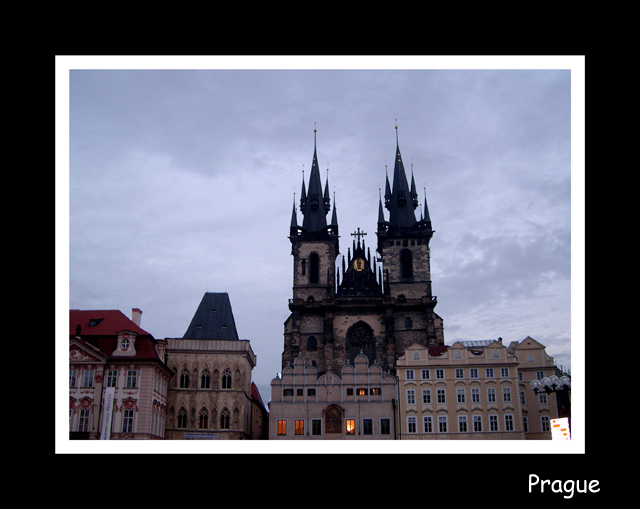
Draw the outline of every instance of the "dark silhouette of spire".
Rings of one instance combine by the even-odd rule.
[[[393,186],[390,188],[387,175],[385,198],[385,206],[390,211],[389,223],[396,227],[413,227],[416,223],[416,219],[414,211],[417,206],[417,194],[415,191],[415,183],[412,174],[412,184],[410,190],[399,147],[397,128],[396,124],[396,142],[397,142],[393,176]]]
[[[303,181],[302,196],[300,205],[300,209],[304,217],[302,227],[307,232],[319,232],[324,230],[327,226],[327,221],[326,216],[330,209],[330,201],[328,187],[328,175],[324,193],[323,193],[318,164],[316,141],[316,129],[314,129],[314,151],[309,181],[308,191],[305,193],[304,178]]]

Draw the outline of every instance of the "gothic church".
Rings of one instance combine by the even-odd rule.
[[[409,184],[399,147],[396,125],[396,146],[392,186],[387,175],[384,198],[384,207],[389,212],[386,220],[381,198],[378,213],[377,245],[378,263],[364,240],[364,232],[354,232],[353,242],[341,264],[335,261],[340,253],[337,213],[334,203],[330,222],[327,218],[331,209],[328,176],[323,190],[319,171],[315,138],[313,158],[308,187],[303,180],[299,206],[303,217],[302,226],[298,222],[294,203],[290,228],[293,262],[293,298],[289,300],[290,315],[285,324],[282,364],[284,368],[300,356],[321,375],[329,369],[336,372],[346,365],[353,365],[357,355],[364,354],[370,364],[376,364],[393,373],[396,359],[413,343],[425,346],[444,344],[442,319],[435,313],[436,297],[432,295],[429,242],[433,234],[426,198],[418,220],[415,214],[419,204],[413,173]]]

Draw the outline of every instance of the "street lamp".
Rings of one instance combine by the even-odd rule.
[[[571,385],[570,378],[566,375],[559,378],[555,374],[549,377],[545,377],[540,380],[532,380],[530,384],[531,389],[535,392],[536,396],[541,390],[549,394],[553,392],[561,391],[570,388]]]

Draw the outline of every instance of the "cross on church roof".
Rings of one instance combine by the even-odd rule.
[[[358,237],[357,238],[359,244],[360,240],[360,236],[364,236],[368,234],[364,232],[361,232],[359,227],[358,226],[357,232],[354,232],[350,235]]]

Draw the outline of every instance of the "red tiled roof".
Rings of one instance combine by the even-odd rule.
[[[113,335],[126,330],[139,334],[150,335],[150,334],[135,324],[132,320],[127,317],[119,310],[70,310],[69,334],[75,336],[78,324],[81,326],[80,336]]]
[[[155,347],[155,339],[147,332],[135,324],[132,320],[128,318],[119,310],[95,310],[91,311],[79,310],[70,310],[69,332],[70,338],[77,336],[77,326],[80,325],[80,341],[96,347],[109,358],[116,349],[118,333],[126,330],[138,334],[135,344],[136,354],[132,359],[148,359],[159,360]]]

